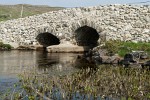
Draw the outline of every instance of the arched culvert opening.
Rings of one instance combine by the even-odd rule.
[[[44,33],[42,33],[38,34],[36,38],[40,45],[43,45],[43,50],[46,51],[46,47],[53,45],[57,45],[61,43],[60,42],[59,38],[58,38],[54,35],[50,33],[46,32]]]
[[[97,42],[99,38],[99,35],[97,31],[95,31],[97,30],[93,28],[85,25],[85,26],[80,27],[76,30],[75,31],[75,39],[77,43],[78,46],[83,46],[84,47],[84,51],[86,52],[90,50],[88,49],[92,49],[96,46],[97,46],[98,43]]]

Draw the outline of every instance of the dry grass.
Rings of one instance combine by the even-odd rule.
[[[84,99],[93,98],[97,99],[98,98],[103,98],[103,99],[107,97],[112,98],[116,98],[124,100],[129,100],[127,99],[133,100],[137,100],[150,99],[150,71],[145,69],[126,68],[109,66],[100,66],[97,70],[85,69],[83,69],[71,75],[58,76],[38,75],[36,72],[34,73],[25,72],[25,73],[21,75],[21,81],[23,89],[25,89],[26,93],[27,93],[29,98],[34,98],[32,99],[39,98],[56,99],[68,100],[74,98]]]
[[[16,19],[21,17],[21,13],[22,5],[20,4],[16,5],[0,5],[0,21],[4,21],[12,19]],[[23,7],[23,13],[22,17],[32,16],[33,15],[45,13],[51,11],[55,11],[60,10],[65,8],[62,7],[51,7],[44,5],[46,6],[42,5],[44,6],[34,5],[30,5],[24,4]]]

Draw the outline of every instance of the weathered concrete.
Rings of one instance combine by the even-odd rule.
[[[14,20],[10,20],[5,22],[1,22],[0,25],[0,41],[2,41],[5,43],[15,44],[15,46],[20,45],[37,45],[38,43],[36,39],[36,38],[39,33],[48,32],[52,33],[54,35],[60,39],[60,43],[67,41],[73,44],[76,44],[74,33],[78,28],[83,26],[86,25],[95,28],[100,35],[104,35],[106,39],[106,40],[113,39],[119,39],[123,41],[130,41],[139,42],[137,41],[149,42],[150,40],[150,5],[146,6],[124,5],[105,5],[103,6],[85,7],[64,9],[64,10],[50,12],[39,15],[29,16],[31,17],[22,18]]]

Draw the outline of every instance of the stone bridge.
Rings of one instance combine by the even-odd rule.
[[[20,45],[38,45],[40,41],[45,40],[51,40],[49,39],[45,39],[42,35],[42,33],[48,33],[52,34],[54,38],[58,39],[58,40],[56,44],[62,44],[68,42],[66,43],[73,44],[80,44],[76,37],[76,32],[79,28],[84,27],[88,27],[94,29],[95,29],[98,34],[98,38],[92,38],[94,33],[90,33],[89,36],[87,37],[91,37],[93,40],[95,39],[99,42],[102,40],[107,40],[111,39],[115,40],[118,39],[124,41],[130,41],[139,42],[137,41],[149,42],[150,40],[150,5],[121,5],[117,4],[119,5],[101,5],[99,6],[87,7],[69,8],[57,11],[47,12],[49,13],[44,13],[40,15],[28,16],[30,17],[16,19],[3,22],[0,23],[0,41],[11,44],[15,47],[19,46]],[[81,39],[85,38],[84,37],[88,40],[85,35],[81,35]],[[82,33],[87,32],[85,29],[82,29]],[[90,29],[89,29],[89,33],[92,30]],[[51,43],[52,45],[56,43]],[[48,46],[48,45],[43,44],[43,45]]]

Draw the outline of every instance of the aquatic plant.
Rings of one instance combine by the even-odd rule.
[[[123,99],[129,100],[150,99],[150,79],[149,74],[150,76],[150,71],[147,69],[129,68],[117,67],[101,65],[97,70],[87,69],[81,69],[81,70],[70,75],[65,75],[51,76],[47,74],[39,74],[36,72],[28,72],[30,71],[25,72],[20,75],[20,81],[22,88],[25,92],[25,95],[21,93],[23,99],[26,95],[26,97],[31,100],[38,99],[42,99],[44,98],[48,100],[52,99],[59,100],[69,100],[74,98],[78,98],[80,100],[84,99],[86,100],[90,98],[94,99],[98,99],[113,98],[120,99],[125,100]],[[16,95],[16,98],[21,97],[18,95]]]

